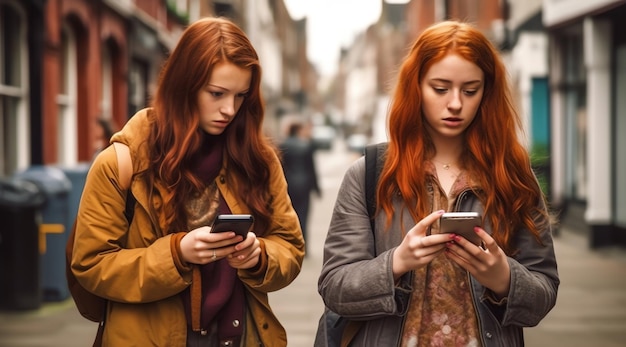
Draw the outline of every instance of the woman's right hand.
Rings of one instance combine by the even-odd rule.
[[[180,246],[183,260],[188,263],[201,264],[205,264],[216,261],[227,256],[235,251],[235,245],[244,239],[233,232],[210,233],[211,227],[205,226],[193,230],[187,233],[180,241]]]
[[[438,220],[445,211],[440,210],[432,213],[418,222],[414,227],[410,229],[403,239],[401,243],[394,251],[392,269],[395,281],[407,272],[424,266],[432,261],[437,254],[446,248],[446,243],[451,241],[451,234],[443,234],[425,235],[432,223]]]

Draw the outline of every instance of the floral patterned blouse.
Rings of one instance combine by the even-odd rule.
[[[409,309],[405,320],[401,345],[403,347],[431,347],[435,346],[476,347],[481,346],[476,310],[473,303],[468,273],[441,252],[430,264],[415,271],[414,276],[413,291],[411,296]],[[460,173],[451,189],[449,199],[440,187],[433,168],[434,198],[433,210],[446,208],[450,210],[457,195],[463,190],[469,186],[469,180],[465,172]],[[431,228],[432,233],[439,233],[439,223],[434,223]]]

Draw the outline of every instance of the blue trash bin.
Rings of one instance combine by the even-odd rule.
[[[39,240],[39,231],[41,220],[41,208],[45,201],[44,195],[34,183],[27,181],[0,179],[0,309],[25,310],[38,309],[41,305],[42,297],[40,285]]]
[[[65,249],[73,221],[69,221],[69,196],[71,189],[71,182],[60,168],[49,166],[33,166],[14,175],[14,179],[26,180],[35,183],[44,194],[46,199],[41,210],[42,220],[40,231],[42,235],[40,245],[40,257],[42,296],[44,301],[61,301],[69,298],[70,294],[65,275]]]
[[[68,221],[71,223],[76,219],[77,213],[86,179],[87,174],[92,163],[79,163],[74,166],[68,167],[60,167],[71,183],[71,188],[68,201]],[[71,224],[68,226],[71,228]]]

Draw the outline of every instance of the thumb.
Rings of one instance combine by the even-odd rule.
[[[438,210],[431,213],[418,222],[409,232],[419,236],[426,236],[426,232],[433,223],[438,220],[445,211],[446,210]]]

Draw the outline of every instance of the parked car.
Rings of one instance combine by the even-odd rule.
[[[315,125],[312,129],[311,135],[311,139],[315,149],[329,150],[332,149],[332,146],[335,139],[336,133],[335,129],[331,126],[323,125]]]

